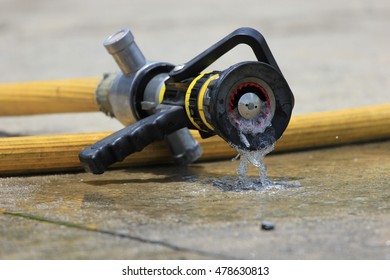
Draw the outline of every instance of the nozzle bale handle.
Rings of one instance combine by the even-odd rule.
[[[116,132],[81,151],[79,155],[80,160],[84,166],[85,170],[97,174],[101,174],[113,163],[121,161],[130,154],[140,151],[151,143],[157,140],[161,140],[167,135],[189,125],[187,117],[184,108],[176,106],[167,106],[158,112]]]
[[[262,34],[253,28],[243,27],[234,31],[191,60],[184,64],[184,66],[178,70],[171,71],[170,76],[170,81],[174,82],[178,82],[190,77],[197,75],[222,56],[235,47],[240,44],[245,44],[250,46],[258,61],[263,62],[270,65],[281,73],[281,71],[276,62]]]

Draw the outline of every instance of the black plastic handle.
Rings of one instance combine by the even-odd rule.
[[[179,70],[174,70],[170,72],[170,80],[174,82],[179,82],[187,78],[195,76],[205,69],[223,55],[235,47],[240,44],[246,44],[251,47],[258,61],[263,62],[272,66],[281,73],[281,72],[265,40],[261,33],[254,29],[245,27],[246,28],[239,28],[200,54],[188,62],[184,64],[184,67]]]
[[[85,170],[97,174],[101,174],[113,163],[121,161],[130,154],[140,151],[155,140],[162,140],[164,136],[189,125],[185,110],[181,107],[175,106],[166,106],[164,109],[114,133],[81,151],[79,155],[79,159],[83,163]]]

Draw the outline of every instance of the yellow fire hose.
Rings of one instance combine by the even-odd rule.
[[[327,112],[323,112],[292,116],[290,123],[282,138],[277,142],[276,151],[289,151],[359,142],[366,142],[390,138],[390,104]],[[0,176],[20,174],[59,172],[78,170],[83,170],[78,158],[78,153],[84,148],[105,137],[112,132],[94,133],[42,136],[9,137],[0,138]],[[41,114],[50,113],[73,112],[90,112],[97,111],[98,107],[95,101],[95,91],[100,79],[96,78],[10,84],[0,84],[0,116]],[[143,152],[134,154],[115,166],[132,166],[153,165],[171,162],[171,154],[163,142],[157,142],[145,148]],[[203,154],[199,161],[206,161],[230,158],[236,155],[236,151],[229,146],[225,141],[218,137],[201,139],[195,131],[194,136],[203,149]]]
[[[95,100],[95,93],[97,86],[101,79],[99,78],[79,78],[81,79],[58,80],[18,83],[0,84],[0,116],[12,116],[57,113],[80,112],[89,112],[98,111],[98,106]]]

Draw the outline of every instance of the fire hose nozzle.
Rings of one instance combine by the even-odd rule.
[[[201,149],[187,129],[197,129],[203,138],[210,137],[217,134],[232,146],[244,150],[259,150],[274,143],[281,137],[289,122],[294,104],[294,97],[275,60],[263,36],[257,31],[251,28],[239,28],[188,62],[179,66],[162,62],[147,62],[135,42],[130,30],[124,29],[110,36],[104,43],[105,46],[123,72],[102,82],[97,91],[98,99],[103,110],[114,116],[127,126],[123,129],[87,148],[80,153],[80,159],[88,170],[97,174],[103,173],[112,163],[119,161],[134,152],[141,150],[153,141],[160,139],[166,140],[177,162],[186,164],[195,160],[201,155]],[[237,63],[222,71],[202,72],[211,64],[239,44],[246,44],[252,48],[257,60]]]

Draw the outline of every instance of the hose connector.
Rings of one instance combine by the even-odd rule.
[[[106,49],[114,58],[116,62],[122,71],[126,76],[134,74],[139,70],[146,64],[146,60],[144,56],[138,47],[134,40],[134,37],[131,32],[127,29],[123,29],[108,37],[103,43]]]

